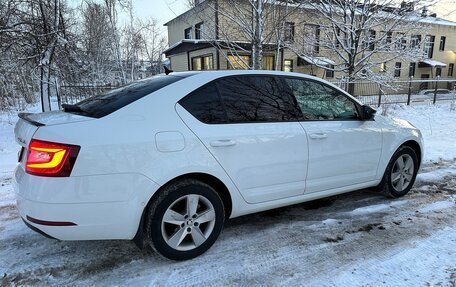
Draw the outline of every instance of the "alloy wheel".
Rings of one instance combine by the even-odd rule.
[[[395,162],[392,169],[391,176],[391,182],[393,187],[395,191],[400,192],[404,191],[410,184],[412,180],[414,173],[414,163],[412,157],[408,154],[404,154],[399,156]]]
[[[188,194],[177,199],[168,207],[164,215],[161,223],[162,235],[166,243],[173,249],[181,251],[188,251],[196,248],[204,243],[210,236],[214,228],[216,219],[216,215],[214,207],[210,201],[204,196],[196,194]]]

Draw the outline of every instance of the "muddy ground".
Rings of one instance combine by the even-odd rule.
[[[150,251],[142,251],[129,241],[62,242],[45,238],[27,228],[20,219],[14,205],[14,196],[11,186],[11,179],[7,174],[0,175],[0,281],[2,286],[31,285],[109,286],[113,285],[186,286],[271,286],[275,285],[294,286],[456,286],[456,166],[454,162],[424,165],[412,191],[405,197],[398,199],[389,199],[375,193],[363,190],[329,198],[229,220],[215,245],[204,256],[185,262],[173,262],[161,258]]]

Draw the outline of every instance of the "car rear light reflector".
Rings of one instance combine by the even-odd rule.
[[[27,215],[26,218],[27,220],[36,224],[42,225],[53,226],[75,226],[78,224],[72,223],[74,222],[56,221],[47,221],[34,218]]]
[[[66,177],[70,176],[73,167],[80,149],[80,146],[73,145],[50,142],[32,139],[29,145],[26,164],[26,172],[33,175],[57,177]]]

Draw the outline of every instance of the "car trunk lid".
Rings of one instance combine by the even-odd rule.
[[[24,162],[24,159],[27,153],[27,149],[31,140],[38,129],[43,127],[48,126],[71,123],[83,121],[94,120],[93,118],[62,112],[64,111],[50,111],[52,112],[38,113],[34,114],[30,113],[20,113],[18,122],[16,123],[14,131],[15,135],[16,142],[22,147],[18,155],[18,161],[22,163]]]

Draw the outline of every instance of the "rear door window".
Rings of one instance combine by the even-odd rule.
[[[298,109],[296,106],[296,101],[289,94],[283,93],[281,82],[272,76],[235,76],[221,79],[217,81],[217,84],[223,105],[226,111],[228,123],[268,122],[292,121],[297,119],[296,113]]]
[[[74,105],[79,109],[72,109],[66,112],[97,118],[100,118],[120,109],[125,106],[147,95],[184,78],[184,76],[162,75],[158,75],[147,79],[132,83],[123,87],[112,90],[105,93],[88,98]]]

